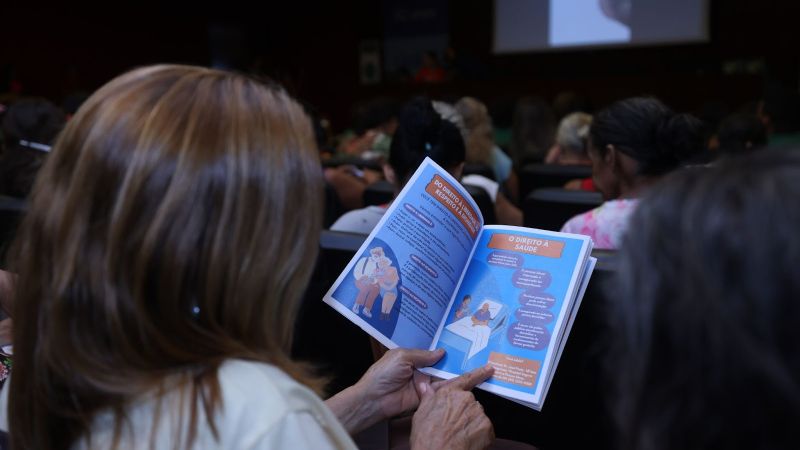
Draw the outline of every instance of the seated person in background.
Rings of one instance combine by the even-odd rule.
[[[545,159],[545,164],[576,166],[591,166],[591,160],[588,154],[588,144],[589,132],[593,116],[580,112],[575,112],[564,117],[561,121],[556,133],[555,143],[548,153]],[[567,189],[596,191],[591,178],[572,180],[563,187]]]
[[[435,83],[443,81],[445,74],[444,69],[440,66],[437,54],[433,51],[429,51],[424,53],[422,57],[423,65],[415,75],[413,78],[413,83]]]
[[[495,181],[500,184],[502,192],[508,196],[512,203],[517,203],[518,183],[518,178],[513,166],[511,158],[507,155],[494,143],[493,138],[494,131],[492,121],[485,104],[472,97],[464,97],[455,104],[454,108],[462,118],[467,135],[466,140],[466,164],[483,164],[493,169]]]
[[[443,119],[439,113],[435,110],[431,101],[424,98],[416,98],[404,107],[398,128],[393,139],[388,163],[384,167],[385,178],[394,184],[396,197],[424,159],[428,157],[445,169],[456,179],[461,179],[465,156],[465,145],[460,131],[452,122]],[[382,218],[389,205],[371,206],[346,213],[331,226],[331,230],[368,234]],[[498,222],[520,226],[522,222],[522,213],[507,200],[501,193],[497,192],[495,206]],[[479,177],[489,182],[492,180]]]
[[[18,101],[13,104],[6,113],[2,123],[2,134],[4,142],[4,149],[0,163],[0,195],[21,198],[27,198],[37,174],[43,164],[53,143],[66,122],[66,116],[56,105],[44,99],[33,98]]]
[[[478,325],[482,325],[486,326],[491,318],[491,314],[489,310],[489,303],[484,303],[481,309],[477,311],[472,317],[473,327]]]
[[[720,124],[717,135],[718,149],[721,153],[728,154],[738,154],[761,148],[767,145],[767,133],[762,121],[755,114],[745,113],[744,112],[732,115],[724,119]]]
[[[800,250],[800,209],[796,208],[800,193],[800,151],[783,149],[758,152],[719,162],[714,168],[685,170],[649,191],[631,218],[629,231],[622,241],[613,292],[607,305],[610,354],[606,354],[608,395],[619,430],[620,449],[687,450],[728,449],[796,449],[800,437],[800,375],[800,334],[796,333],[800,317],[800,281],[793,269]]]
[[[657,100],[650,98],[631,98],[614,104],[595,115],[590,131],[589,153],[592,163],[594,184],[606,200],[600,207],[571,218],[560,231],[586,235],[593,239],[595,248],[606,249],[617,248],[630,216],[637,204],[640,196],[651,186],[672,171],[680,167],[683,162],[703,151],[705,147],[705,139],[701,122],[693,116],[675,113]]]
[[[392,137],[397,127],[399,112],[400,108],[396,102],[390,99],[377,99],[365,107],[356,117],[357,124],[354,135],[348,137],[339,145],[339,153],[349,155],[360,155],[366,159],[385,162],[388,157]],[[343,206],[348,210],[362,208],[364,191],[370,184],[383,179],[383,174],[379,171],[375,171],[367,168],[363,169],[348,165],[344,166],[324,168],[324,175],[326,182],[334,188]]]
[[[531,163],[542,163],[552,145],[557,123],[550,106],[539,96],[522,97],[517,103],[514,110],[511,149],[511,155],[516,167]]]
[[[767,130],[769,146],[795,146],[800,145],[800,94],[796,88],[787,88],[778,85],[774,85],[767,88],[763,98],[758,107],[758,113]]]
[[[409,439],[411,449],[460,448],[483,448],[493,440],[492,426],[468,390],[492,375],[492,369],[483,367],[449,382],[433,383],[413,369],[437,362],[445,352],[396,349],[377,362],[357,384],[322,403],[320,381],[289,357],[296,314],[315,259],[320,231],[322,183],[311,124],[301,107],[282,90],[240,75],[189,66],[151,66],[120,75],[92,95],[66,127],[43,168],[9,259],[18,278],[14,308],[14,373],[0,395],[0,429],[9,432],[11,448],[94,448],[356,449],[350,435],[386,418],[416,409]]]

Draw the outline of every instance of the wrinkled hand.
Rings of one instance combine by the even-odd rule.
[[[421,350],[396,348],[388,352],[368,370],[355,387],[359,388],[369,396],[366,400],[376,402],[384,419],[393,417],[416,409],[419,405],[420,399],[416,386],[424,382],[431,384],[431,377],[414,370],[418,368],[432,366],[443,357],[446,352],[442,349],[438,349],[432,352]]]
[[[421,401],[416,386],[420,383],[431,383],[431,378],[415,370],[415,368],[426,367],[434,364],[442,358],[445,352],[442,348],[432,352],[422,350],[397,348],[389,351],[369,369],[359,382],[330,398],[325,402],[351,435],[369,427],[380,421],[416,409]]]
[[[495,437],[492,424],[470,390],[490,377],[495,372],[491,366],[485,366],[452,379],[431,384],[422,381],[418,387],[422,399],[418,410],[413,417],[410,441],[412,450],[438,449],[461,450],[473,450],[484,449],[493,443]]]

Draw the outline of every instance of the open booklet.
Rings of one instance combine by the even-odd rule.
[[[472,198],[456,180],[431,160],[426,158],[323,299],[327,303],[389,348],[446,349],[446,355],[434,366],[419,370],[432,375],[449,379],[488,363],[495,367],[495,375],[478,387],[540,410],[595,263],[590,256],[593,241],[585,236],[506,226],[484,226],[482,215]]]

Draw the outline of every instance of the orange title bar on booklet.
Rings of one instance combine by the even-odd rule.
[[[509,234],[495,233],[491,238],[488,244],[488,248],[498,249],[523,253],[554,258],[560,258],[566,242],[545,239],[541,239]]]
[[[461,222],[474,241],[480,228],[480,223],[476,213],[466,200],[460,195],[456,189],[437,173],[426,187],[425,190],[436,199]]]

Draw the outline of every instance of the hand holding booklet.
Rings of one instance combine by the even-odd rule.
[[[595,263],[591,256],[592,240],[585,236],[508,226],[485,226],[480,210],[465,190],[453,177],[427,158],[410,180],[324,298],[327,303],[389,348],[446,349],[446,354],[435,366],[419,369],[428,374],[448,379],[487,364],[495,368],[494,376],[478,387],[535,409],[541,408]]]

